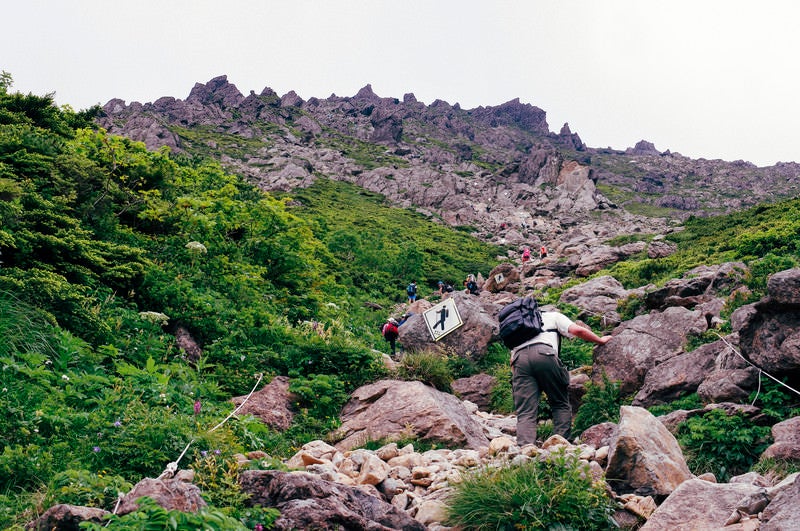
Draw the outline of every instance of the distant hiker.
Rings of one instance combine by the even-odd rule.
[[[465,293],[475,295],[479,295],[479,290],[475,275],[469,274],[466,278],[464,282],[465,289]]]
[[[545,246],[543,244],[540,249],[540,259],[543,259],[547,257],[547,251]]]
[[[525,247],[521,256],[521,260],[523,264],[529,261],[531,256],[530,248],[526,247]]]
[[[445,294],[445,285],[443,281],[441,280],[437,282],[438,289],[438,293],[441,297],[442,296]]]
[[[398,325],[399,326],[397,319],[390,317],[382,327],[382,334],[385,340],[389,342],[391,349],[391,355],[394,360],[396,353],[396,341],[399,335]]]
[[[570,440],[572,415],[568,390],[570,376],[559,358],[559,350],[561,335],[570,338],[575,337],[601,345],[607,343],[612,336],[598,336],[584,325],[578,324],[557,311],[541,311],[541,332],[537,335],[513,349],[511,353],[512,383],[512,394],[517,416],[517,445],[536,444],[539,403],[542,391],[546,395],[552,413],[553,425],[553,433]]]
[[[407,286],[406,290],[408,297],[408,302],[411,303],[415,302],[417,297],[417,286],[414,280]]]

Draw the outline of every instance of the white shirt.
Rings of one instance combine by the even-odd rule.
[[[568,332],[569,328],[574,322],[563,314],[555,311],[541,311],[544,332],[514,348],[512,353],[533,344],[547,344],[551,346],[557,354],[559,351],[559,334],[568,338],[575,337]]]

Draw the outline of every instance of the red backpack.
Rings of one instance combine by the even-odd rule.
[[[399,332],[396,324],[388,322],[383,326],[382,333],[384,337],[393,336],[397,336]]]

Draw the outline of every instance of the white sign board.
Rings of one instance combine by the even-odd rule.
[[[448,298],[422,313],[432,338],[436,341],[463,325],[462,321],[453,298]]]

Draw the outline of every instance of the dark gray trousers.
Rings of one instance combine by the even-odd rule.
[[[533,344],[516,352],[512,362],[512,385],[514,405],[517,413],[517,445],[535,444],[537,432],[537,418],[541,392],[545,393],[552,411],[554,433],[570,439],[572,415],[568,392],[569,374],[554,350],[547,344]]]

